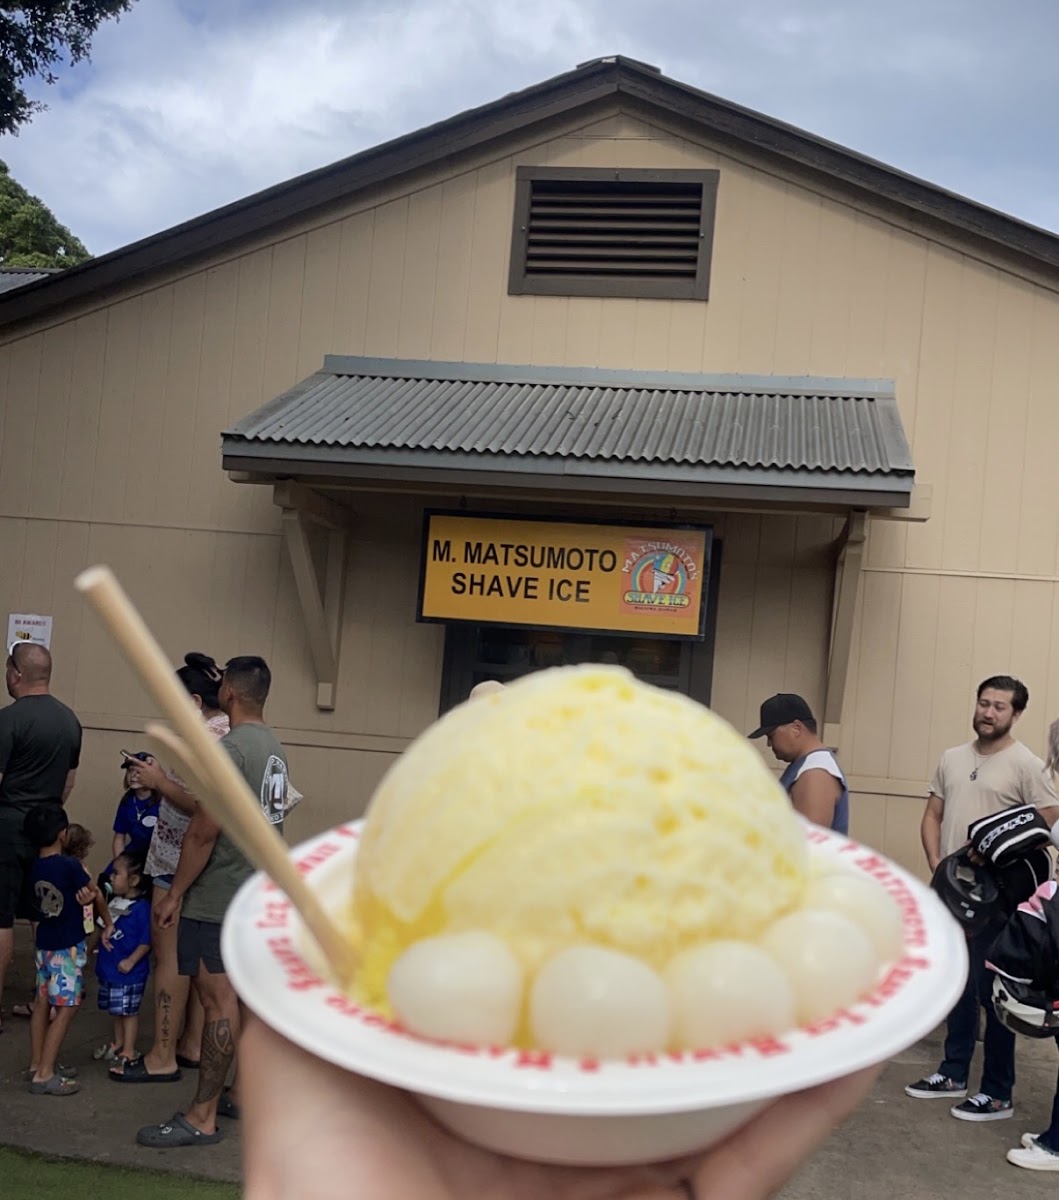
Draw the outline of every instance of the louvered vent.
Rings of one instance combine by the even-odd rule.
[[[684,172],[544,171],[530,168],[522,171],[512,263],[512,292],[704,298],[706,294],[716,172]]]
[[[538,181],[531,190],[526,267],[527,274],[584,273],[614,277],[694,278],[699,255],[702,185],[658,184],[603,184]]]

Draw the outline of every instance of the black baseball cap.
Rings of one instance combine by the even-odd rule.
[[[123,751],[122,758],[122,770],[126,770],[136,765],[136,761],[145,762],[149,760],[151,756],[149,752],[141,751],[126,755]]]
[[[753,740],[770,734],[778,726],[788,724],[798,720],[814,720],[812,711],[806,701],[800,695],[781,693],[769,698],[760,705],[759,728],[747,736]]]

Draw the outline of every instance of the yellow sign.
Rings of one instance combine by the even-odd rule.
[[[702,637],[705,595],[709,571],[710,530],[514,519],[428,512],[425,526],[419,612],[420,620],[470,622],[664,635],[695,638]]]

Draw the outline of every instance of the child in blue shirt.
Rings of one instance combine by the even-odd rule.
[[[154,790],[141,786],[136,770],[137,764],[151,758],[147,752],[130,753],[122,751],[122,764],[125,791],[118,805],[113,826],[114,835],[112,853],[114,859],[127,852],[140,857],[146,856],[158,817],[160,797]]]
[[[97,955],[96,972],[99,982],[98,1007],[113,1016],[112,1040],[94,1053],[96,1058],[128,1064],[137,1058],[136,1046],[140,1009],[148,977],[151,934],[151,905],[148,896],[152,881],[144,873],[144,856],[125,852],[118,856],[113,865],[110,883],[113,893],[109,908],[114,924],[113,932],[103,938]]]
[[[36,990],[31,1019],[32,1063],[27,1077],[30,1093],[60,1096],[73,1095],[80,1089],[76,1081],[56,1066],[62,1042],[81,1003],[86,949],[83,905],[92,898],[104,921],[107,938],[114,928],[101,897],[82,863],[64,853],[68,837],[68,818],[59,804],[37,804],[26,814],[24,834],[40,851],[30,875],[38,921],[35,937]]]

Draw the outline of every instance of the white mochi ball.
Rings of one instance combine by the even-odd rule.
[[[819,910],[802,909],[785,916],[773,924],[760,940],[761,948],[774,959],[784,972],[794,991],[798,1023],[809,1023],[831,1015],[854,1001],[871,987],[877,977],[880,965],[879,958],[867,934],[849,918],[836,913]]]
[[[671,960],[665,972],[673,1002],[676,1041],[682,1048],[703,1049],[735,1043],[750,1038],[781,1033],[796,1026],[795,1001],[792,986],[778,964],[758,946],[738,941],[721,940],[684,951]]]
[[[848,917],[866,933],[873,945],[881,963],[893,962],[902,955],[904,943],[901,912],[893,898],[878,883],[864,877],[842,873],[820,877],[810,883],[802,903],[802,909],[820,909],[839,913]]]
[[[530,1025],[535,1044],[544,1050],[575,1057],[591,1056],[606,1059],[664,1050],[669,1042],[672,1020],[670,995],[661,976],[641,960],[601,947],[581,946],[561,951],[543,965],[532,987],[530,997]]]
[[[408,1031],[433,1039],[463,1043],[504,1046],[511,1042],[519,1022],[523,990],[522,967],[504,941],[490,933],[472,931],[424,939],[414,944],[393,963],[387,982],[388,995],[396,1017]]]

